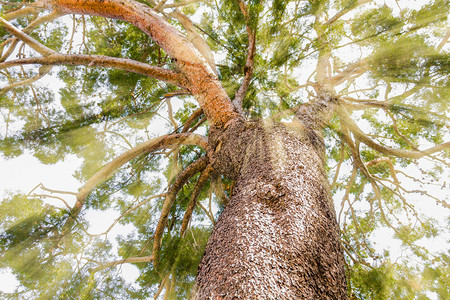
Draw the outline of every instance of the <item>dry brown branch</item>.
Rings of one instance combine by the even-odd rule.
[[[159,254],[161,245],[161,240],[167,221],[170,211],[174,202],[179,191],[187,181],[187,180],[197,173],[206,168],[208,162],[208,158],[209,157],[205,156],[192,163],[186,168],[178,175],[166,194],[166,198],[162,207],[160,216],[159,221],[155,230],[153,246],[154,266],[157,270],[159,266]]]

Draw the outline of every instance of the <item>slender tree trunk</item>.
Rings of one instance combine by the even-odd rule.
[[[312,131],[289,129],[288,125],[238,121],[223,132],[212,132],[210,140],[215,146],[213,150],[214,167],[237,181],[230,202],[221,215],[210,238],[198,272],[196,299],[346,299],[346,281],[344,271],[344,261],[338,233],[338,227],[324,168],[322,139]]]

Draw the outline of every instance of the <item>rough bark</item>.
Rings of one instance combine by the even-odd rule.
[[[199,268],[196,299],[346,299],[346,281],[344,271],[344,262],[336,219],[322,159],[322,140],[318,139],[305,128],[296,129],[277,123],[264,123],[238,121],[229,126],[225,132],[217,131],[211,133],[210,141],[213,145],[210,154],[213,159],[213,167],[237,181],[230,202],[221,215],[212,233]]]

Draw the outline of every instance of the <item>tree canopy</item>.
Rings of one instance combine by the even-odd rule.
[[[74,175],[84,186],[78,191],[65,191],[63,187],[39,186],[28,194],[6,193],[0,204],[0,267],[11,271],[21,283],[14,293],[0,293],[5,298],[45,298],[144,299],[165,294],[167,298],[188,299],[210,232],[233,191],[233,180],[213,173],[206,159],[209,129],[214,126],[225,126],[233,111],[227,106],[214,107],[228,96],[243,117],[297,126],[294,114],[319,97],[321,89],[333,90],[339,106],[324,129],[326,164],[345,253],[349,290],[352,299],[450,299],[450,256],[442,241],[448,238],[448,180],[450,160],[449,107],[450,89],[449,0],[414,1],[406,0],[312,0],[132,1],[99,1],[99,13],[77,11],[65,1],[12,1],[1,3],[0,17],[0,114],[0,151],[5,159],[31,153],[44,164],[54,164],[74,154],[83,161]],[[203,73],[192,79],[185,76],[189,65],[179,62],[183,55],[194,64],[203,62],[211,74],[216,74],[226,94],[217,93],[214,105],[202,98],[205,90],[188,88],[193,80],[202,80]],[[113,10],[118,2],[153,16],[157,22],[165,22],[162,33],[143,28],[138,18],[118,18]],[[85,215],[96,211],[114,211],[116,217],[105,232],[95,235]],[[132,263],[139,269],[137,282],[127,282],[120,274],[120,265]],[[175,43],[191,43],[196,51],[185,51]],[[118,227],[128,229],[113,238],[107,234]],[[220,114],[224,118],[213,122],[212,114]],[[399,246],[388,251],[388,243],[395,243]]]

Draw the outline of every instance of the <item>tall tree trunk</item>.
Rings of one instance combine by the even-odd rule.
[[[344,271],[344,261],[338,233],[338,227],[323,162],[323,142],[316,132],[307,129],[299,130],[291,126],[278,123],[265,123],[237,121],[225,131],[211,133],[210,140],[214,145],[213,153],[214,167],[237,181],[231,200],[221,215],[210,238],[202,261],[199,267],[196,298],[201,299],[346,299],[346,281]]]

